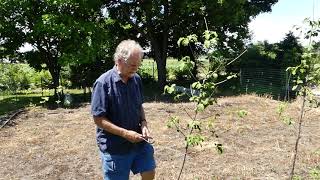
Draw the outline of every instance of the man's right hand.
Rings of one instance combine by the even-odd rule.
[[[127,131],[125,132],[123,137],[132,143],[137,143],[143,141],[143,139],[142,134],[140,134],[134,131],[129,130],[125,130]]]

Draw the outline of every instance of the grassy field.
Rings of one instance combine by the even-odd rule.
[[[43,93],[39,90],[34,90],[36,91],[20,91],[15,94],[4,92],[0,93],[0,115],[2,115],[12,111],[26,107],[33,106],[38,106],[42,104],[40,102],[44,100],[42,97],[49,97],[53,95],[54,94],[54,90],[44,90]],[[83,90],[77,89],[68,89],[64,90],[64,93],[68,93],[77,98],[73,98],[80,102],[84,95],[83,94]],[[91,95],[87,95],[85,96],[89,96]]]
[[[153,80],[157,80],[158,78],[157,66],[156,62],[152,59],[143,59],[142,64],[142,65],[139,69],[138,73],[143,76],[150,76],[148,77],[155,79]],[[181,62],[176,59],[172,58],[168,58],[167,63],[166,70],[167,68],[168,78],[171,79],[173,78],[173,74],[174,70],[178,68],[178,66],[183,62]]]

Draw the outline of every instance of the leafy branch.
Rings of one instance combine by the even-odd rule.
[[[188,97],[190,102],[193,102],[195,106],[192,113],[189,113],[190,110],[183,108],[190,120],[187,124],[185,128],[183,128],[180,118],[171,116],[167,124],[168,128],[174,128],[184,137],[185,143],[185,150],[182,165],[179,173],[178,180],[181,178],[189,148],[200,145],[208,138],[204,136],[204,130],[208,130],[215,136],[214,125],[211,118],[207,122],[202,118],[198,118],[199,114],[205,111],[206,108],[216,103],[217,101],[215,94],[218,86],[233,78],[237,77],[236,74],[227,74],[225,71],[226,66],[229,65],[240,57],[245,51],[228,63],[219,60],[223,59],[216,51],[217,41],[218,43],[217,33],[210,31],[205,31],[203,34],[204,42],[202,43],[198,42],[198,37],[194,34],[179,39],[178,45],[187,46],[191,43],[201,44],[202,48],[205,53],[204,57],[211,63],[215,65],[211,68],[207,68],[203,79],[195,82],[190,85],[190,89],[180,87],[175,84],[165,86],[164,91],[165,93],[174,95],[174,99],[178,101],[183,97]],[[190,58],[183,58],[183,63],[182,67],[190,69],[194,68],[194,63],[190,61]],[[219,154],[223,153],[223,146],[219,143],[214,143],[215,147]]]
[[[299,94],[302,98],[302,102],[300,111],[300,115],[298,121],[298,130],[295,144],[294,148],[294,152],[290,174],[290,179],[294,179],[294,172],[297,158],[299,143],[301,136],[303,120],[306,111],[305,109],[306,101],[312,99],[311,87],[320,85],[320,56],[318,51],[314,48],[314,44],[311,38],[319,35],[320,29],[320,21],[313,21],[306,19],[305,21],[309,26],[309,28],[305,34],[305,38],[310,40],[309,48],[305,52],[302,57],[301,63],[295,67],[291,67],[286,70],[290,72],[294,79],[293,81],[295,85],[293,86],[293,90],[297,90]]]

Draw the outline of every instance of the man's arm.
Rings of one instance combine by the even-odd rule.
[[[141,106],[141,124],[142,136],[146,138],[150,137],[150,135],[151,137],[150,132],[148,128],[146,119],[144,109],[142,105]]]
[[[120,136],[124,138],[133,143],[135,143],[139,142],[143,140],[142,135],[134,131],[128,130],[125,129],[115,125],[112,123],[105,117],[103,117],[93,116],[94,121],[97,126],[112,134]]]

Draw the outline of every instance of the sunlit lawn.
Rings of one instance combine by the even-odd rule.
[[[34,91],[20,91],[15,94],[11,94],[2,92],[0,92],[0,115],[2,115],[12,111],[30,106],[41,105],[40,101],[44,101],[42,97],[48,97],[53,95],[54,94],[54,90],[46,90],[42,91],[40,90],[36,90]],[[65,92],[63,93],[67,93],[71,94],[74,98],[76,103],[77,102],[83,101],[82,98],[83,94],[83,90],[79,89],[67,89],[63,91]]]

